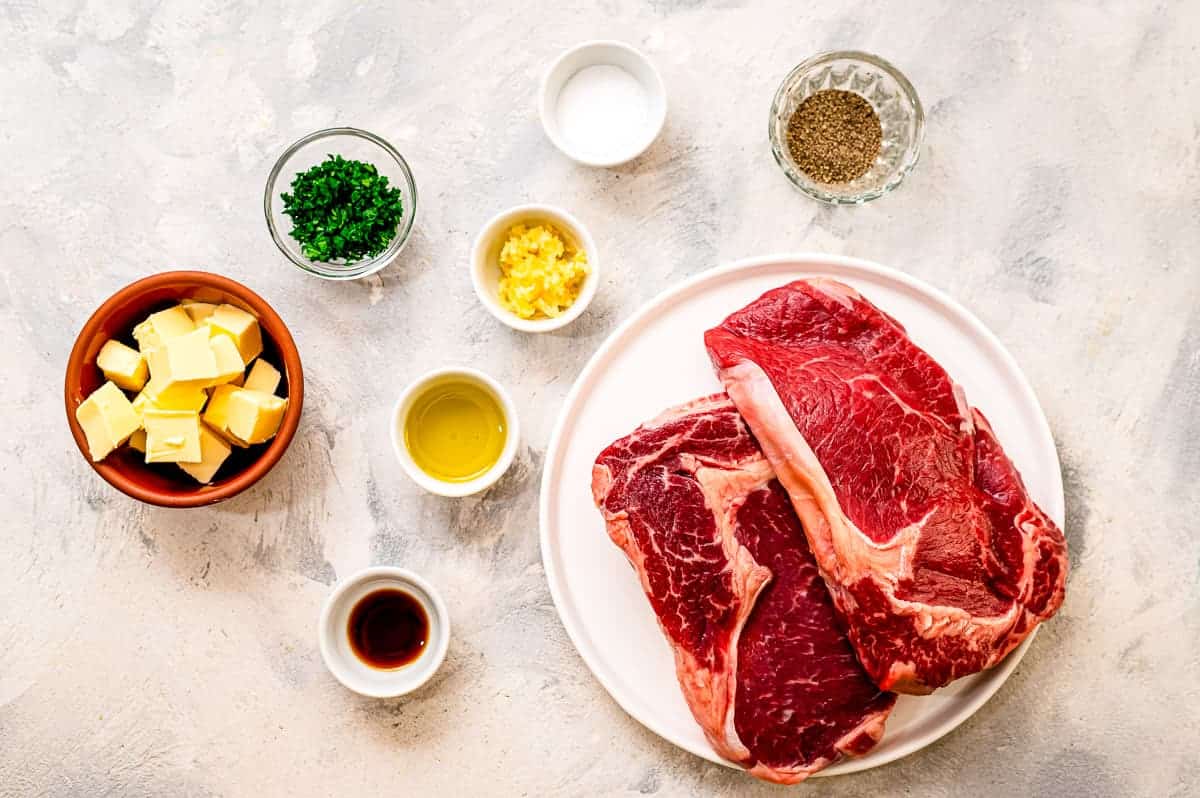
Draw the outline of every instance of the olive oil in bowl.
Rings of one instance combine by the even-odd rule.
[[[409,455],[420,470],[436,480],[453,483],[466,483],[480,478],[495,466],[504,452],[508,434],[505,414],[497,397],[485,386],[475,381],[455,376],[448,376],[427,384],[416,396],[403,421],[403,441]]]

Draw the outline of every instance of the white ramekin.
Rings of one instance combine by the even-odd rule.
[[[422,488],[434,494],[449,497],[462,497],[482,491],[494,484],[507,470],[515,457],[520,435],[518,414],[515,404],[506,390],[497,381],[475,369],[459,367],[445,367],[426,373],[411,383],[402,393],[394,406],[391,418],[391,439],[395,453],[408,476]],[[403,435],[405,419],[414,402],[424,389],[432,383],[451,377],[457,378],[477,384],[489,392],[497,399],[505,419],[506,439],[499,459],[487,472],[468,482],[449,482],[437,479],[423,471],[412,458],[404,441]]]
[[[564,52],[548,67],[541,81],[539,95],[539,115],[546,135],[557,148],[574,161],[588,166],[609,167],[625,163],[642,154],[660,134],[664,124],[667,105],[666,90],[660,74],[649,58],[635,48],[621,42],[608,40],[595,40],[584,42]],[[575,150],[560,132],[557,119],[557,103],[562,88],[571,77],[584,68],[597,65],[617,66],[630,74],[642,85],[650,104],[650,119],[643,136],[632,143],[628,149],[603,160],[588,156]]]
[[[476,237],[471,254],[471,274],[473,286],[480,301],[493,316],[512,328],[527,332],[546,332],[562,328],[580,316],[597,293],[599,277],[599,254],[592,236],[579,220],[561,208],[542,204],[528,204],[514,207],[498,214],[487,222]],[[500,276],[499,255],[509,230],[516,224],[547,222],[572,239],[572,243],[586,254],[590,271],[575,302],[559,317],[540,319],[523,319],[500,305],[498,297],[498,284]]]
[[[450,618],[444,601],[432,585],[413,572],[396,567],[378,566],[362,570],[339,582],[325,601],[318,624],[318,642],[323,659],[330,673],[347,688],[365,696],[383,698],[402,696],[421,687],[435,674],[445,659],[450,639]],[[427,615],[429,625],[427,641],[423,652],[411,663],[396,669],[376,669],[361,661],[351,647],[348,628],[351,611],[359,601],[377,589],[402,589],[419,602]]]

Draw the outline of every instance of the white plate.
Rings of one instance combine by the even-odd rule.
[[[1009,455],[1018,467],[1034,500],[1061,526],[1065,505],[1058,459],[1047,422],[1028,383],[1004,347],[974,316],[941,292],[903,273],[866,261],[828,254],[752,258],[700,274],[655,298],[614,331],[589,361],[566,399],[547,453],[540,496],[541,549],[549,587],[567,632],[595,676],[627,712],[657,734],[692,753],[721,764],[689,712],[676,681],[672,655],[634,573],[622,553],[610,542],[590,492],[591,467],[600,450],[669,406],[720,390],[702,341],[703,332],[766,291],[798,278],[824,275],[844,281],[905,325],[912,339],[932,355],[965,390],[969,401],[985,413]],[[818,775],[846,774],[888,763],[926,746],[955,728],[984,704],[1010,675],[1032,640],[1032,636],[996,668],[959,680],[927,697],[900,696],[883,739],[868,755],[834,765]]]

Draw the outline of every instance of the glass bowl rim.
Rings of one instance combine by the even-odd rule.
[[[884,58],[864,51],[854,50],[823,51],[805,59],[790,70],[782,80],[773,97],[768,120],[768,134],[774,159],[790,182],[800,191],[816,200],[833,205],[859,205],[883,196],[899,186],[918,162],[923,144],[925,123],[923,106],[914,86],[900,70]],[[837,60],[860,61],[881,70],[894,80],[911,103],[914,121],[914,135],[904,161],[891,177],[880,186],[852,195],[841,195],[821,190],[815,180],[808,183],[801,180],[782,149],[782,144],[776,132],[776,122],[790,87],[798,75]]]
[[[417,187],[410,167],[398,150],[381,137],[363,129],[347,126],[320,129],[305,135],[288,146],[274,163],[266,181],[263,204],[265,217],[271,237],[280,251],[298,268],[322,278],[332,280],[348,280],[368,276],[387,266],[407,243],[415,223],[418,203]],[[278,178],[289,159],[303,147],[315,141],[336,136],[351,136],[370,142],[385,152],[394,160],[403,176],[411,197],[411,204],[397,228],[397,233],[387,248],[376,256],[349,264],[324,264],[297,256],[291,251],[283,233],[278,228],[272,216]]]

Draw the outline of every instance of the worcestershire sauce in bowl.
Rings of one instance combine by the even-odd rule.
[[[422,604],[408,592],[400,589],[386,588],[371,592],[358,601],[351,611],[347,630],[352,651],[362,662],[374,668],[387,670],[400,668],[413,662],[423,653],[429,634],[428,618]]]

